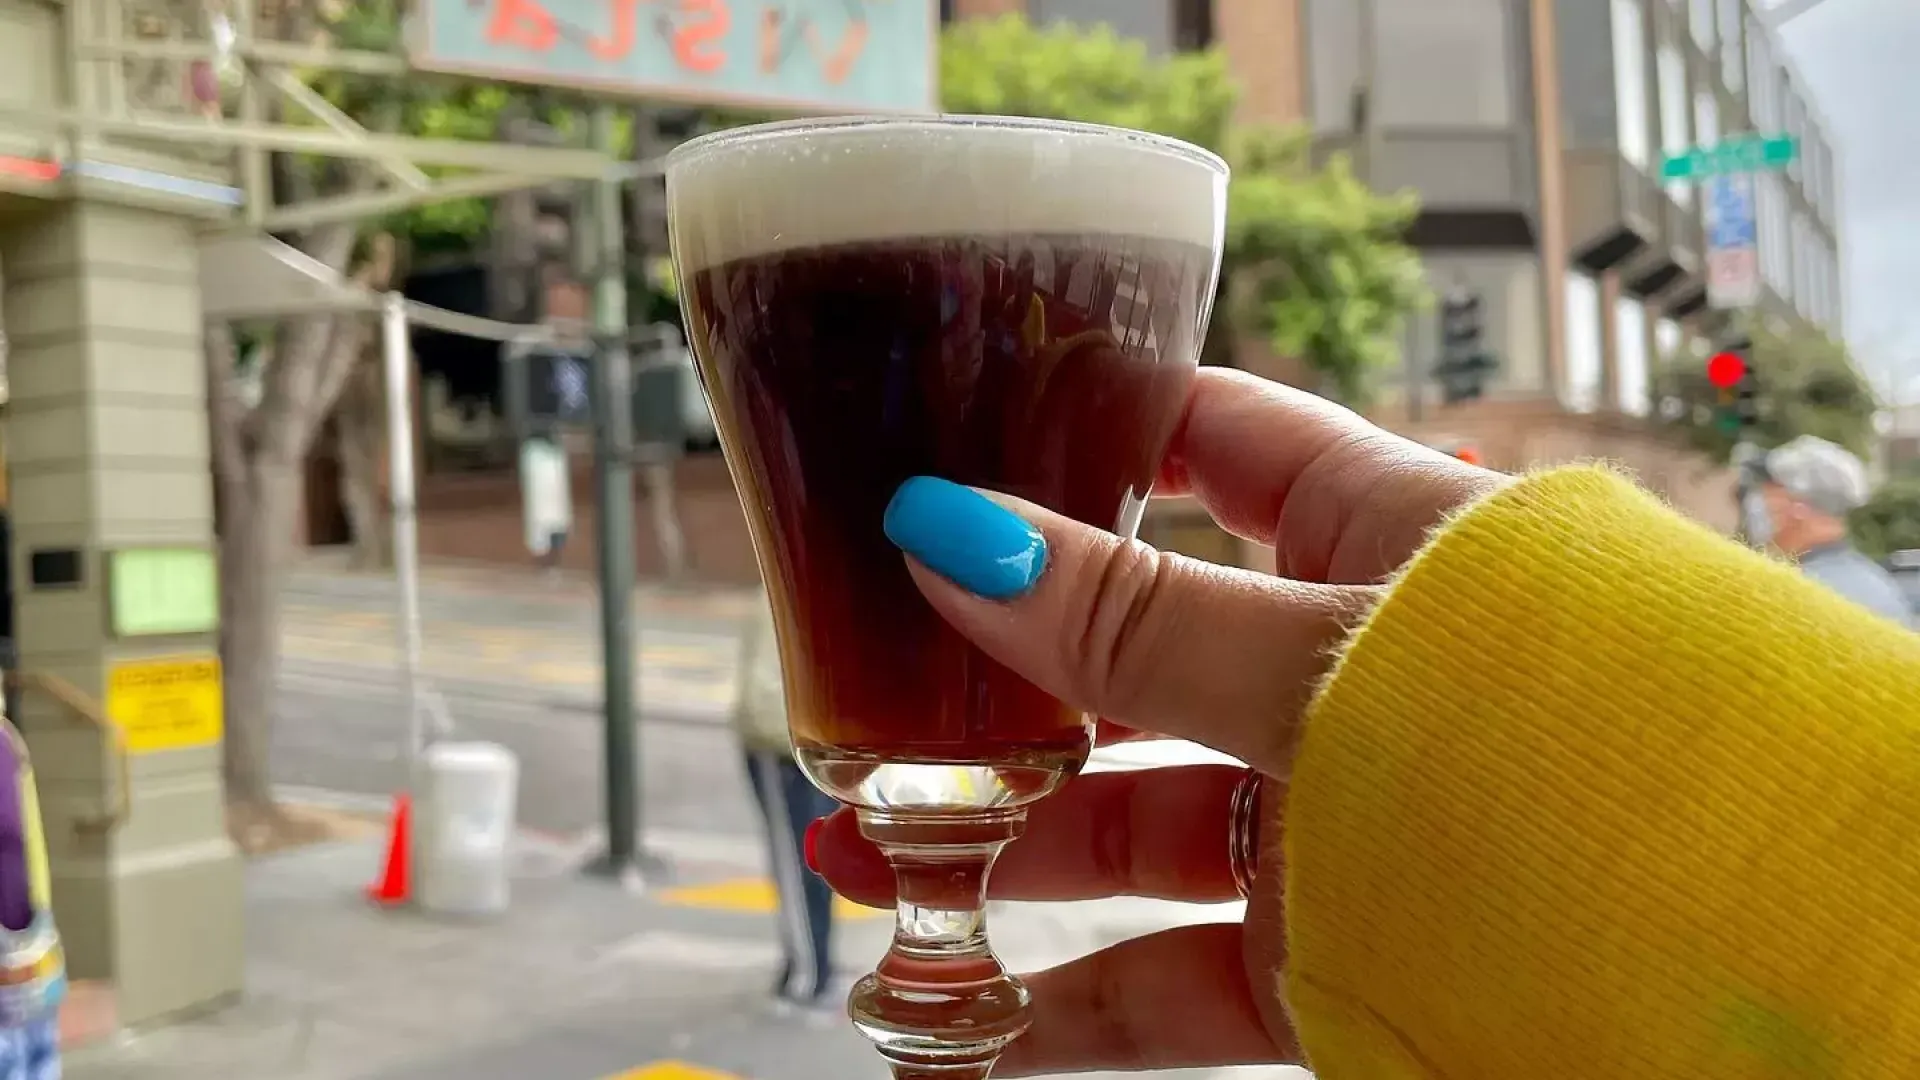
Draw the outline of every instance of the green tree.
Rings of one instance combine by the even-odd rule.
[[[1707,381],[1705,361],[1691,355],[1665,358],[1662,379],[1662,415],[1695,447],[1720,463],[1728,461],[1735,444],[1745,437],[1764,447],[1773,447],[1801,435],[1813,435],[1843,446],[1865,458],[1870,454],[1875,438],[1874,418],[1879,402],[1845,346],[1816,328],[1756,319],[1742,322],[1753,343],[1747,357],[1756,395],[1757,421],[1745,429],[1725,425],[1721,392]]]
[[[947,29],[941,43],[942,102],[948,111],[1064,119],[1137,128],[1186,140],[1220,153],[1233,167],[1220,305],[1215,343],[1245,335],[1266,338],[1277,353],[1300,358],[1321,380],[1319,389],[1356,405],[1365,399],[1372,372],[1396,358],[1403,319],[1427,299],[1417,255],[1400,240],[1418,209],[1410,195],[1379,196],[1355,179],[1343,158],[1314,170],[1305,132],[1236,126],[1232,119],[1238,94],[1224,57],[1216,50],[1153,57],[1141,42],[1121,37],[1105,26],[1088,29],[1062,24],[1039,29],[1018,15],[962,22]]]
[[[1881,558],[1897,551],[1920,550],[1920,466],[1909,464],[1896,472],[1875,492],[1871,499],[1851,516],[1850,526],[1854,542],[1867,554]]]

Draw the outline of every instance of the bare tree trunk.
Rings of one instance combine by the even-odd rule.
[[[382,465],[387,448],[383,386],[379,364],[363,356],[350,377],[334,413],[336,442],[341,468],[341,498],[352,536],[352,564],[362,570],[390,568],[393,556]]]
[[[218,497],[222,591],[222,647],[227,715],[223,762],[229,802],[266,834],[237,837],[248,851],[266,846],[286,823],[274,804],[270,764],[281,632],[283,574],[292,551],[302,488],[301,470],[321,420],[336,401],[372,335],[364,321],[312,315],[285,321],[262,368],[259,404],[248,408],[235,388],[236,348],[230,327],[210,324],[205,337],[210,428]],[[354,233],[345,226],[310,237],[309,246],[328,266],[346,263]],[[355,275],[359,282],[380,278],[391,269],[391,243],[385,243]]]
[[[298,508],[299,476],[295,463],[255,458],[231,482],[223,478],[222,499],[227,515],[220,551],[223,592],[222,630],[227,712],[232,719],[225,732],[224,763],[229,801],[264,811],[274,806],[270,769],[272,717],[279,664],[282,610],[281,575],[291,549]]]

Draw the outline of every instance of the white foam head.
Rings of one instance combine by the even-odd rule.
[[[738,259],[800,248],[891,238],[1032,233],[1120,233],[1218,247],[1224,226],[1227,167],[1217,156],[1178,141],[1121,129],[1010,118],[958,116],[914,119],[858,118],[786,122],[724,132],[689,142],[669,156],[666,172],[675,255],[683,274]]]

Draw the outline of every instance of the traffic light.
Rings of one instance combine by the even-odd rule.
[[[1482,348],[1483,323],[1480,297],[1474,294],[1457,291],[1443,301],[1440,308],[1441,359],[1433,374],[1442,387],[1444,404],[1454,404],[1477,399],[1483,395],[1488,377],[1498,366],[1497,361]]]
[[[1736,437],[1759,420],[1759,388],[1748,356],[1751,348],[1750,342],[1741,341],[1716,353],[1707,362],[1706,375],[1716,394],[1714,425],[1725,434]]]

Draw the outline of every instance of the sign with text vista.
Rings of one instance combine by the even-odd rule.
[[[937,21],[934,0],[417,0],[409,33],[411,60],[418,68],[540,84],[573,86],[615,94],[714,105],[810,112],[924,112],[934,110]]]

